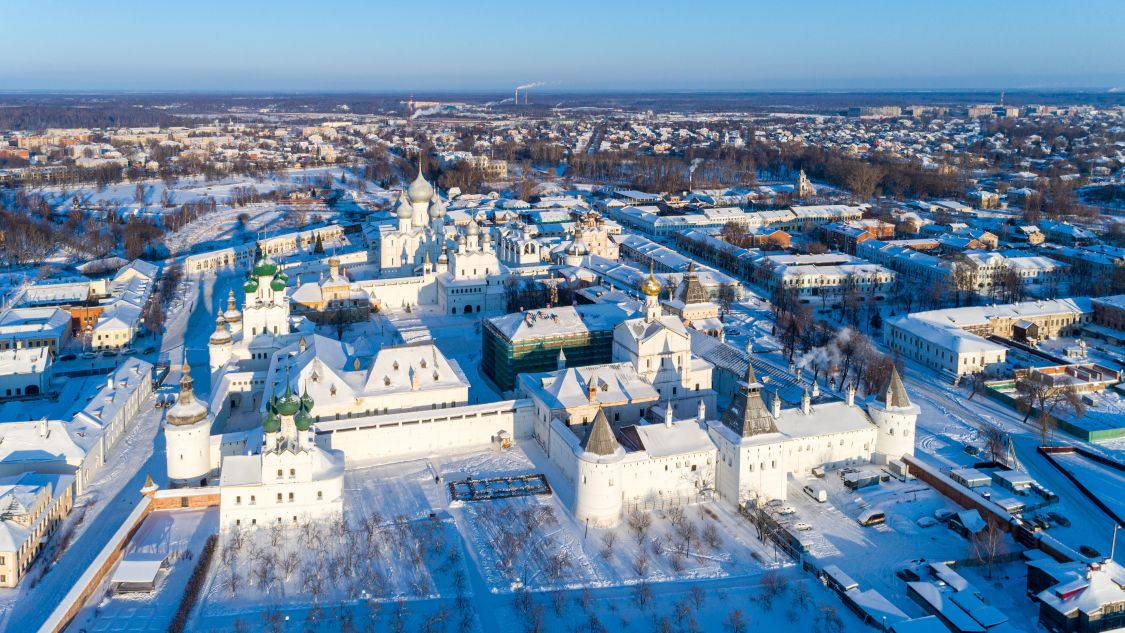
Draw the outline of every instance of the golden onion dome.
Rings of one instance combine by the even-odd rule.
[[[642,283],[640,289],[644,295],[652,297],[659,296],[662,289],[662,285],[655,277],[652,269],[650,265],[650,274]]]

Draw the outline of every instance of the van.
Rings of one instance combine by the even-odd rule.
[[[859,515],[858,520],[859,524],[866,527],[885,523],[886,519],[884,512],[876,509],[868,509]]]
[[[818,486],[814,487],[810,485],[805,485],[803,489],[805,493],[818,502],[823,503],[827,502],[827,491]]]

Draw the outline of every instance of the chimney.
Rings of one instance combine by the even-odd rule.
[[[814,398],[819,397],[820,393],[819,382],[815,380],[812,383],[812,389],[811,396]]]
[[[591,380],[588,384],[587,389],[588,400],[593,403],[596,399],[597,387]]]
[[[772,407],[771,413],[775,419],[779,418],[781,414],[781,399],[778,392],[775,390],[773,393],[771,401]]]
[[[802,368],[798,367],[795,372],[795,378],[798,383],[802,382],[801,381],[802,375]]]
[[[810,394],[808,389],[806,388],[802,396],[801,407],[803,415],[809,415],[811,412],[811,399]]]
[[[854,383],[850,382],[847,386],[846,391],[846,401],[848,406],[854,406],[854,402],[856,391]]]
[[[673,413],[672,404],[669,400],[665,405],[664,418],[665,426],[670,428],[672,426],[673,418]]]
[[[704,400],[701,398],[698,405],[698,411],[697,415],[699,423],[705,422],[706,418],[706,408]]]

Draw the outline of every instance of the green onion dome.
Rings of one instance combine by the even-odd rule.
[[[300,410],[301,406],[300,398],[293,392],[291,386],[287,385],[286,392],[276,401],[275,408],[278,414],[284,416],[293,416]]]
[[[301,398],[301,406],[302,410],[306,412],[310,412],[314,404],[313,399],[309,395],[306,388]]]
[[[262,428],[267,433],[275,433],[280,431],[281,425],[280,419],[276,414],[271,411],[266,416],[263,421]]]
[[[295,415],[294,421],[296,428],[300,431],[307,431],[311,426],[313,422],[313,419],[308,412],[301,410]]]
[[[279,276],[275,276],[271,282],[270,287],[276,292],[280,292],[285,290],[286,286],[286,280]]]
[[[278,270],[277,265],[267,256],[263,254],[257,261],[254,267],[253,272],[254,276],[259,277],[273,276]]]
[[[258,288],[258,283],[257,279],[253,277],[249,277],[244,284],[244,291],[247,293],[253,293],[257,292]]]

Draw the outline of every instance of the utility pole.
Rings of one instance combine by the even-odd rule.
[[[1113,534],[1111,542],[1111,549],[1110,560],[1113,561],[1115,552],[1116,536],[1119,526],[1115,522],[1114,527]]]

